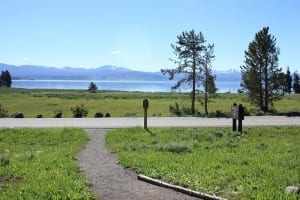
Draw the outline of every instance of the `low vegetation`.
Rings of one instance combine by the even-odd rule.
[[[161,179],[171,183],[230,199],[298,199],[300,195],[292,194],[286,194],[284,191],[286,187],[292,185],[299,186],[299,174],[300,168],[299,164],[300,140],[300,136],[299,127],[265,127],[261,128],[248,128],[242,133],[232,132],[227,128],[169,128],[151,129],[147,131],[139,128],[135,128],[111,131],[106,136],[106,141],[107,145],[113,152],[117,153],[118,160],[125,167],[130,168],[138,172],[154,178]]]
[[[90,185],[84,177],[80,175],[79,167],[75,161],[75,155],[78,150],[83,147],[89,136],[83,131],[79,129],[66,128],[64,129],[0,129],[0,199],[4,200],[23,199],[95,199],[88,189]]]
[[[0,118],[4,118],[9,116],[8,113],[8,112],[0,103]]]
[[[2,106],[8,113],[9,117],[18,112],[22,112],[25,117],[33,118],[41,114],[44,118],[61,117],[73,117],[73,113],[70,109],[76,105],[83,105],[89,111],[86,117],[94,117],[96,112],[107,113],[114,117],[139,117],[143,116],[142,102],[145,98],[149,99],[149,105],[148,116],[177,116],[169,111],[170,107],[177,103],[179,107],[182,116],[189,115],[190,101],[188,93],[155,93],[131,92],[109,91],[99,91],[96,93],[92,93],[82,90],[33,90],[9,88],[0,88],[0,101]],[[239,104],[243,104],[246,108],[247,113],[251,115],[256,115],[261,113],[255,107],[251,106],[245,94],[234,94],[227,93],[223,94],[217,94],[213,97],[209,98],[209,117],[220,115],[229,116],[231,105],[235,102]],[[274,103],[271,114],[280,114],[285,115],[291,112],[296,112],[300,113],[300,95],[285,95],[282,100]],[[196,101],[196,116],[204,116],[204,109],[201,101]],[[196,98],[203,99],[202,94]]]
[[[73,114],[74,119],[75,118],[79,118],[86,117],[89,111],[88,110],[83,104],[79,105],[78,105],[71,107],[71,110]]]

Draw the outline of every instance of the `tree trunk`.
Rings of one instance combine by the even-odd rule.
[[[195,57],[193,57],[193,76],[192,91],[192,96],[191,94],[192,98],[191,96],[192,100],[191,111],[192,113],[190,114],[194,115],[195,113],[195,99],[196,83],[196,70]]]
[[[264,112],[267,112],[268,110],[269,93],[269,85],[268,70],[268,62],[266,58],[264,69],[264,75],[265,89],[264,94],[265,92],[264,97]]]
[[[264,97],[263,92],[262,73],[262,64],[260,64],[259,73],[259,86],[260,92],[259,90],[260,94],[259,103],[261,104],[259,104],[260,106],[260,110],[264,111]]]
[[[204,100],[205,114],[206,118],[208,115],[208,108],[207,103],[208,99],[207,95],[208,87],[208,70],[206,65],[205,68],[205,87],[204,91],[205,89],[204,93],[205,95]]]

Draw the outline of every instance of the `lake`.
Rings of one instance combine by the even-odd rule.
[[[175,83],[171,81],[93,81],[97,86],[99,90],[108,90],[131,91],[154,92],[171,92],[171,87]],[[89,80],[12,80],[12,88],[38,89],[84,89],[82,90],[88,89],[89,85],[91,81]],[[216,85],[218,89],[218,92],[222,93],[227,92],[236,93],[240,86],[240,82],[220,81],[216,81]],[[184,86],[177,90],[178,91],[184,92],[192,90]]]

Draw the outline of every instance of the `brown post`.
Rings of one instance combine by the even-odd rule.
[[[143,100],[144,115],[144,129],[147,129],[147,110],[149,106],[149,101],[146,99]]]
[[[238,107],[238,114],[239,112],[238,117],[238,132],[241,132],[242,134],[242,120],[244,120],[244,108],[241,103]]]
[[[236,123],[237,117],[236,119],[237,115],[236,117],[237,114],[234,112],[236,112],[236,108],[237,104],[235,102],[232,107],[232,111],[231,109],[232,115],[232,131],[236,131]]]

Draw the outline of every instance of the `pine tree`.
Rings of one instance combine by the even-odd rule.
[[[262,111],[267,112],[269,109],[269,105],[272,105],[273,101],[277,100],[283,95],[284,89],[284,85],[282,77],[282,69],[278,67],[278,61],[279,49],[276,45],[276,41],[275,37],[269,34],[269,27],[265,27],[255,35],[255,39],[249,43],[248,49],[245,53],[245,65],[241,66],[242,80],[241,87],[247,92],[252,103],[258,106]]]
[[[91,93],[96,93],[97,89],[98,89],[97,85],[93,82],[91,82],[89,86],[88,91],[93,92]]]
[[[203,70],[204,78],[202,82],[203,82],[204,88],[204,105],[205,115],[208,116],[208,94],[210,90],[212,85],[214,84],[214,80],[212,75],[211,62],[214,57],[213,53],[214,49],[214,45],[209,45],[205,48],[204,53],[203,66]]]
[[[294,72],[293,77],[293,90],[295,94],[299,94],[300,92],[300,81],[299,74],[296,72]]]
[[[290,72],[289,67],[287,67],[287,71],[285,75],[285,78],[284,83],[285,81],[284,90],[285,92],[290,94],[292,91],[292,77]]]
[[[8,70],[4,71],[2,71],[0,78],[0,87],[11,87],[12,82],[11,77],[11,76]]]
[[[216,87],[215,82],[216,76],[213,76],[211,73],[208,77],[208,89],[207,87],[208,91],[207,89],[208,94],[212,95],[216,94],[216,93],[218,89]]]
[[[195,101],[197,88],[203,80],[202,79],[209,76],[203,76],[203,72],[209,75],[210,64],[213,57],[213,45],[206,45],[206,41],[202,33],[196,34],[194,30],[187,32],[182,32],[182,35],[177,36],[178,42],[177,40],[176,45],[172,44],[171,46],[174,51],[174,53],[177,57],[177,59],[171,59],[178,67],[174,69],[162,69],[161,71],[164,75],[167,74],[169,75],[169,79],[172,80],[176,74],[183,75],[185,76],[177,82],[171,89],[178,89],[181,85],[186,84],[190,85],[192,87],[191,96],[191,114],[194,115],[195,113]],[[206,66],[206,71],[204,71],[205,69]]]

